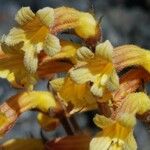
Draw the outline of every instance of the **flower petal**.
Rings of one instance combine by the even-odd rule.
[[[59,52],[60,52],[61,48],[60,42],[58,38],[55,36],[51,34],[49,34],[46,38],[45,42],[44,43],[44,47],[43,45],[44,50],[49,56],[53,56]]]
[[[111,142],[112,142],[110,137],[100,137],[100,133],[98,134],[97,135],[97,136],[92,139],[90,143],[90,150],[100,150],[100,149],[104,150],[108,150],[111,144]]]
[[[110,61],[112,61],[112,59],[113,47],[111,43],[107,40],[108,41],[106,41],[103,43],[98,44],[96,47],[96,53],[95,51],[96,55],[97,55],[102,57]]]
[[[113,59],[115,66],[118,71],[120,71],[125,68],[131,66],[141,66],[149,72],[150,72],[150,65],[149,60],[150,56],[150,52],[137,46],[133,45],[125,45],[117,47],[114,50]]]
[[[6,121],[2,123],[2,124],[0,127],[0,136],[4,135],[14,124],[17,119],[21,113],[22,113],[31,109],[36,109],[41,111],[47,113],[50,108],[52,108],[56,107],[56,103],[54,98],[52,94],[49,92],[34,91],[30,92],[23,92],[14,96],[10,97],[6,102],[1,105],[0,106],[0,111],[3,115],[3,120],[5,119]]]
[[[52,85],[58,92],[61,97],[65,102],[73,104],[74,108],[79,110],[79,109],[81,110],[85,108],[90,110],[91,109],[95,109],[97,106],[96,99],[92,94],[88,85],[89,84],[78,84],[73,81],[68,77],[64,79],[57,79],[53,81],[53,80],[51,81]]]
[[[30,21],[32,21],[34,19],[35,15],[30,8],[31,7],[22,7],[17,13],[15,17],[15,20],[19,23],[17,24],[24,25]]]
[[[111,119],[101,115],[96,114],[96,115],[93,119],[94,122],[98,127],[103,128],[114,123],[115,122]]]
[[[27,69],[30,73],[35,73],[37,69],[38,65],[38,60],[37,55],[33,46],[29,44],[28,46],[26,43],[26,47],[22,48],[25,49],[24,62],[24,64]]]
[[[77,68],[73,70],[70,70],[70,74],[71,78],[79,84],[82,84],[86,82],[91,80],[92,82],[93,80],[93,76],[89,69],[85,67],[80,67],[82,68]]]
[[[78,49],[77,52],[77,56],[79,60],[83,60],[84,61],[85,60],[86,62],[86,59],[89,59],[94,57],[94,55],[91,50],[86,47],[82,47]]]
[[[42,22],[42,23],[48,27],[51,27],[54,23],[54,12],[53,8],[47,7],[44,8],[37,11],[36,15]]]
[[[63,86],[65,79],[63,78],[56,78],[58,79],[51,80],[50,83],[52,87],[55,91],[59,92]]]
[[[9,33],[5,38],[6,45],[7,44],[13,46],[16,44],[20,43],[21,42],[25,41],[25,37],[26,39],[25,34],[25,33],[23,29],[14,27],[14,28],[11,29]]]
[[[121,113],[127,112],[129,113],[136,114],[136,113],[141,115],[142,114],[149,110],[150,110],[150,101],[149,97],[144,93],[142,92],[138,92],[136,93],[132,93],[127,96],[122,104],[122,105],[119,109],[118,107],[118,112]]]

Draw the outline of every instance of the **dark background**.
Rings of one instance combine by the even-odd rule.
[[[80,10],[85,11],[90,11],[91,7],[91,2],[94,8],[97,18],[103,16],[102,22],[103,40],[107,39],[111,41],[114,46],[130,43],[128,44],[135,44],[141,46],[145,48],[150,49],[150,0],[90,0],[31,0],[0,0],[0,36],[8,33],[10,28],[15,24],[14,17],[17,10],[23,6],[30,6],[35,12],[39,9],[47,6],[52,7],[66,6],[73,7]],[[11,138],[32,137],[40,137],[40,129],[36,121],[36,113],[27,112],[20,117],[12,131],[9,132],[1,142]],[[135,133],[137,140],[139,144],[139,150],[150,150],[150,146],[149,142],[150,138],[148,129],[144,125],[139,122],[135,129]],[[11,87],[6,80],[0,80],[0,103],[1,103],[17,91]],[[91,122],[93,114],[89,114],[85,116],[80,114],[78,119],[81,129],[88,125],[93,129],[93,125]],[[47,137],[56,137],[60,135],[65,134],[61,127],[58,131],[46,134]],[[41,81],[38,85],[36,89],[45,90],[46,88],[46,81]]]

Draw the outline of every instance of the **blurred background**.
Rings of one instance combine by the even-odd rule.
[[[150,0],[90,0],[73,0],[18,0],[0,0],[0,36],[8,33],[11,27],[15,24],[14,17],[17,10],[24,6],[31,6],[32,10],[36,11],[40,8],[47,7],[45,6],[53,7],[66,6],[73,7],[80,10],[85,11],[90,11],[91,3],[93,4],[94,8],[97,18],[104,16],[103,17],[102,22],[103,40],[109,39],[112,43],[115,46],[128,43],[129,44],[135,44],[145,48],[150,49]],[[6,140],[11,138],[32,137],[40,137],[40,128],[36,120],[36,112],[28,112],[21,115],[21,116],[14,127],[1,141],[2,142]],[[150,150],[150,143],[149,141],[150,137],[149,132],[146,126],[139,122],[136,127],[135,134],[137,141],[139,145],[139,150]],[[0,104],[6,99],[12,95],[14,95],[17,91],[10,86],[7,81],[0,79]],[[95,113],[89,113],[87,114],[79,115],[78,121],[82,129],[86,126],[90,126],[90,127],[94,132],[95,127],[92,123],[92,119]],[[66,134],[61,126],[58,130],[50,133],[44,133],[46,137],[56,137]],[[46,90],[47,82],[45,81],[40,81],[37,86],[36,89],[42,90]]]

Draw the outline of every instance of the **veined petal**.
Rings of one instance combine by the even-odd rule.
[[[30,21],[32,21],[34,19],[35,15],[30,8],[31,7],[22,7],[17,13],[15,17],[15,21],[16,20],[18,24],[23,25],[24,25]]]
[[[100,116],[96,116],[95,120],[94,120],[99,127],[102,127],[103,130],[96,135],[97,136],[93,138],[90,144],[90,150],[97,150],[101,149],[108,150],[125,150],[124,147],[129,143],[126,143],[127,139],[130,138],[132,131],[133,133],[133,128],[135,125],[135,116],[132,114],[125,114],[125,115],[118,119],[112,120],[108,118],[108,119],[104,117]],[[131,146],[134,147],[136,146]],[[134,142],[133,144],[135,144]]]
[[[7,141],[2,144],[1,148],[4,150],[21,150],[19,149],[23,150],[27,150],[26,149],[30,150],[34,150],[36,149],[40,150],[44,150],[44,145],[41,139],[11,139]]]
[[[5,39],[1,44],[1,47],[2,51],[6,54],[4,55],[8,54],[9,56],[9,54],[14,55],[23,55],[23,51],[21,49],[23,46],[24,42],[21,42],[17,44],[14,45],[16,46],[9,46],[5,43]]]
[[[71,102],[73,105],[75,109],[81,110],[85,108],[90,110],[91,109],[95,109],[97,106],[96,99],[92,93],[91,94],[90,89],[88,85],[89,84],[78,84],[73,81],[68,77],[64,79],[57,79],[53,81],[53,80],[51,81],[52,85],[57,91],[64,101],[68,103]]]
[[[78,35],[83,38],[86,39],[90,38],[91,37],[95,37],[93,36],[97,35],[97,30],[98,26],[97,28],[97,23],[95,19],[90,13],[80,12],[79,15],[79,19],[77,25],[77,27],[75,27],[75,31],[77,34]]]
[[[92,139],[90,143],[90,150],[98,150],[103,149],[104,150],[108,150],[110,146],[112,141],[111,140],[109,137],[99,137],[99,134],[97,134],[97,136]]]
[[[127,96],[122,104],[122,106],[119,111],[120,113],[125,112],[136,114],[136,113],[138,114],[142,114],[149,110],[150,110],[150,101],[149,97],[144,93],[142,92],[138,92],[136,93],[132,93]]]
[[[50,83],[52,87],[55,91],[59,92],[63,86],[64,82],[65,82],[65,78],[56,78],[58,79],[51,80]]]
[[[56,103],[54,98],[52,94],[49,92],[35,91],[37,92],[34,91],[30,92],[23,92],[14,96],[10,97],[6,102],[1,105],[0,106],[0,112],[4,114],[3,117],[4,115],[6,121],[2,123],[2,124],[0,127],[0,136],[4,135],[14,124],[17,119],[21,113],[22,113],[31,109],[36,109],[41,111],[47,113],[50,108],[52,108],[56,107]]]
[[[37,118],[38,122],[42,128],[43,129],[46,131],[51,131],[57,128],[60,124],[59,119],[50,117],[47,115],[43,113],[38,113]]]
[[[96,115],[93,119],[94,122],[98,127],[103,128],[114,123],[115,122],[111,119],[101,115],[96,114]]]
[[[19,43],[25,41],[26,37],[25,38],[25,33],[23,29],[14,27],[14,28],[11,29],[9,33],[5,38],[5,42],[6,44],[14,46],[14,45]]]
[[[124,101],[124,98],[129,94],[134,92],[141,86],[142,82],[142,81],[147,82],[150,80],[149,74],[145,69],[139,68],[135,68],[131,70],[130,70],[122,76],[120,78],[120,84],[119,88],[115,91],[113,93],[113,105],[117,107],[117,108],[121,106],[123,101]]]
[[[30,73],[35,73],[37,69],[38,65],[38,61],[37,54],[34,48],[31,44],[27,44],[29,45],[25,44],[27,45],[22,49],[25,49],[24,62],[24,64],[27,69]]]
[[[86,47],[82,47],[78,49],[77,52],[77,56],[79,60],[83,60],[84,61],[85,60],[86,62],[86,59],[90,59],[94,57],[94,55],[91,50]]]
[[[55,36],[51,34],[49,34],[46,38],[45,42],[44,43],[44,47],[43,45],[44,50],[49,56],[53,56],[59,52],[60,52],[61,48],[60,42],[58,38]]]
[[[103,43],[98,44],[96,47],[96,49],[95,54],[104,58],[110,61],[112,61],[112,59],[113,47],[111,43],[107,40],[108,41],[106,41]]]
[[[141,66],[149,72],[150,72],[150,65],[149,61],[150,57],[150,52],[137,46],[133,45],[123,45],[125,46],[120,46],[115,48],[114,50],[113,59],[114,60],[114,64],[117,70],[119,70],[119,71],[127,67],[132,66]]]
[[[80,67],[82,68],[77,68],[73,70],[70,70],[70,74],[71,78],[79,84],[82,84],[86,82],[91,80],[92,82],[93,80],[93,76],[89,69],[85,67]]]
[[[110,77],[106,84],[107,84],[107,88],[111,91],[113,91],[119,88],[119,78],[116,71],[114,70],[113,70],[111,75],[110,76]]]
[[[42,22],[42,23],[48,27],[51,27],[54,23],[54,12],[53,8],[47,7],[44,8],[37,11],[36,15]]]

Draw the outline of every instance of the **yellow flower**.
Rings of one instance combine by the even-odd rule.
[[[47,113],[49,113],[48,112],[50,108],[54,108],[56,107],[56,103],[54,98],[52,94],[49,92],[35,91],[31,91],[33,92],[23,92],[9,98],[6,102],[1,105],[0,106],[0,136],[2,136],[12,127],[16,120],[22,113],[31,109],[36,109],[42,112]]]
[[[75,27],[75,31],[77,34],[78,35],[84,39],[97,38],[95,37],[99,36],[99,30],[98,23],[92,15],[92,14],[85,12],[87,13],[83,12],[80,12],[79,15],[79,19],[77,23],[77,26]]]
[[[51,81],[50,83],[52,86],[52,87],[66,103],[70,103],[72,104],[74,108],[72,112],[72,113],[78,111],[84,111],[93,109],[97,108],[96,97],[90,92],[90,88],[88,84],[84,83],[85,84],[78,84],[73,81],[73,80],[68,77],[64,78],[59,78]]]
[[[140,114],[140,115],[145,113],[146,111],[150,110],[150,100],[148,96],[143,92],[138,92],[136,93],[132,93],[127,95],[125,99],[124,99],[120,108],[118,108],[119,113],[122,113],[126,112],[134,114]]]
[[[99,127],[102,128],[102,131],[97,134],[92,140],[90,144],[90,150],[101,150],[99,149],[106,150],[136,150],[137,148],[137,146],[135,140],[133,136],[133,127],[135,126],[136,120],[134,116],[126,113],[127,114],[124,114],[120,117],[114,120],[104,117],[105,116],[96,115],[94,119],[95,124]]]
[[[111,91],[115,90],[119,85],[119,80],[116,72],[113,65],[112,60],[112,54],[113,48],[110,42],[108,41],[103,42],[105,43],[101,43],[97,45],[95,50],[95,54],[90,50],[86,47],[82,47],[78,49],[77,54],[79,60],[82,60],[76,66],[76,67],[70,70],[70,75],[73,80],[79,84],[83,84],[90,81],[91,83],[92,81],[91,91],[94,95],[102,97],[105,90],[105,89],[109,89]]]
[[[24,87],[28,89],[33,89],[33,86],[36,82],[37,78],[37,74],[35,73],[29,73],[25,67],[24,64],[23,60],[24,52],[19,49],[22,47],[23,43],[16,44],[15,46],[7,46],[4,42],[3,44],[2,42],[1,47],[3,51],[1,51],[0,64],[0,77],[3,78],[7,79],[14,87],[22,88]]]
[[[48,7],[38,10],[35,15],[29,7],[22,7],[17,13],[15,18],[18,24],[18,27],[15,27],[11,29],[9,33],[6,37],[5,39],[5,43],[10,46],[14,46],[22,41],[23,43],[22,47],[19,48],[24,51],[24,63],[28,71],[32,72],[33,74],[36,70],[38,66],[38,61],[37,54],[42,50],[44,50],[46,54],[52,56],[56,53],[60,51],[61,48],[59,40],[55,35],[51,34],[50,33],[50,27],[52,27],[54,23],[54,11],[52,8]]]
[[[132,66],[141,66],[149,72],[150,72],[150,53],[149,51],[134,45],[125,45],[117,47],[114,50],[114,54],[113,58],[114,60],[114,64],[117,69],[117,70],[121,70],[127,67]]]
[[[33,150],[37,149],[40,150],[44,150],[44,145],[41,139],[11,139],[7,141],[2,144],[1,148],[4,150],[20,150],[20,149],[24,150],[28,149],[29,150]]]
[[[99,40],[100,36],[99,24],[98,23],[92,14],[85,12],[79,11],[75,9],[67,7],[59,7],[54,10],[55,12],[56,22],[54,27],[53,30],[54,33],[59,32],[66,29],[74,29],[74,30],[76,34],[77,35],[85,40],[88,40],[97,42]]]

